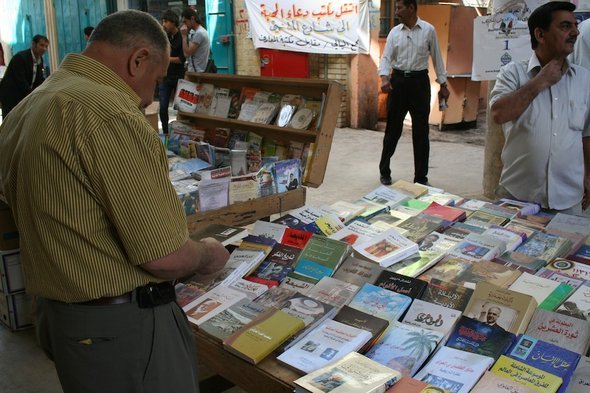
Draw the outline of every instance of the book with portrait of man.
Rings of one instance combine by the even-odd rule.
[[[524,333],[528,325],[537,306],[537,302],[533,296],[502,288],[485,281],[478,283],[468,305],[465,310],[464,315],[488,324],[489,325],[503,329],[515,334]]]
[[[293,190],[301,186],[301,173],[300,171],[301,159],[289,159],[275,162],[273,165],[273,170],[276,186],[277,193],[281,193]]]

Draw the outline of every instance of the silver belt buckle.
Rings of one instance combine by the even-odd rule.
[[[404,75],[404,77],[410,77],[412,72],[413,71],[403,71]]]

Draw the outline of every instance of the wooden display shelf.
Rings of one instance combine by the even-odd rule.
[[[177,116],[179,120],[189,121],[201,127],[217,127],[252,131],[265,137],[288,142],[293,141],[313,144],[313,149],[310,149],[312,155],[303,184],[307,186],[317,187],[322,184],[326,169],[341,102],[342,88],[339,83],[327,80],[246,76],[189,72],[185,74],[185,79],[197,83],[209,83],[221,88],[240,89],[244,87],[249,87],[280,94],[294,94],[319,100],[323,100],[323,112],[319,129],[313,131],[268,125],[225,118],[221,118],[197,113],[179,112]]]
[[[187,222],[190,234],[200,231],[210,224],[214,223],[238,226],[242,226],[250,224],[259,219],[264,218],[276,213],[282,214],[286,211],[300,207],[305,204],[306,189],[303,187],[297,189],[244,202],[235,203],[225,208],[202,212],[187,216]]]
[[[292,393],[294,389],[293,381],[301,377],[296,372],[284,366],[277,361],[275,356],[270,355],[257,365],[249,363],[225,350],[220,342],[216,341],[196,328],[194,328],[197,351],[199,361],[203,361],[207,368],[248,392],[256,393],[263,391],[277,393]]]

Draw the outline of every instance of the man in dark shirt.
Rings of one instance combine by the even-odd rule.
[[[169,122],[168,109],[171,95],[175,92],[179,78],[183,78],[185,70],[184,67],[185,58],[182,47],[182,37],[178,28],[179,20],[178,15],[171,10],[166,10],[162,16],[162,24],[165,31],[167,32],[170,43],[170,61],[166,77],[159,85],[159,96],[160,118],[162,125],[162,131],[166,136],[168,133],[168,120]]]
[[[3,120],[13,108],[45,80],[43,59],[42,57],[48,48],[49,42],[46,36],[39,35],[35,35],[32,41],[31,48],[19,52],[13,56],[6,70],[4,77],[0,83],[0,101],[2,104],[2,116]]]

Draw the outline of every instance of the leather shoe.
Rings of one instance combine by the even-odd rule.
[[[392,184],[392,181],[391,177],[387,176],[381,176],[380,179],[381,184],[388,186]]]

